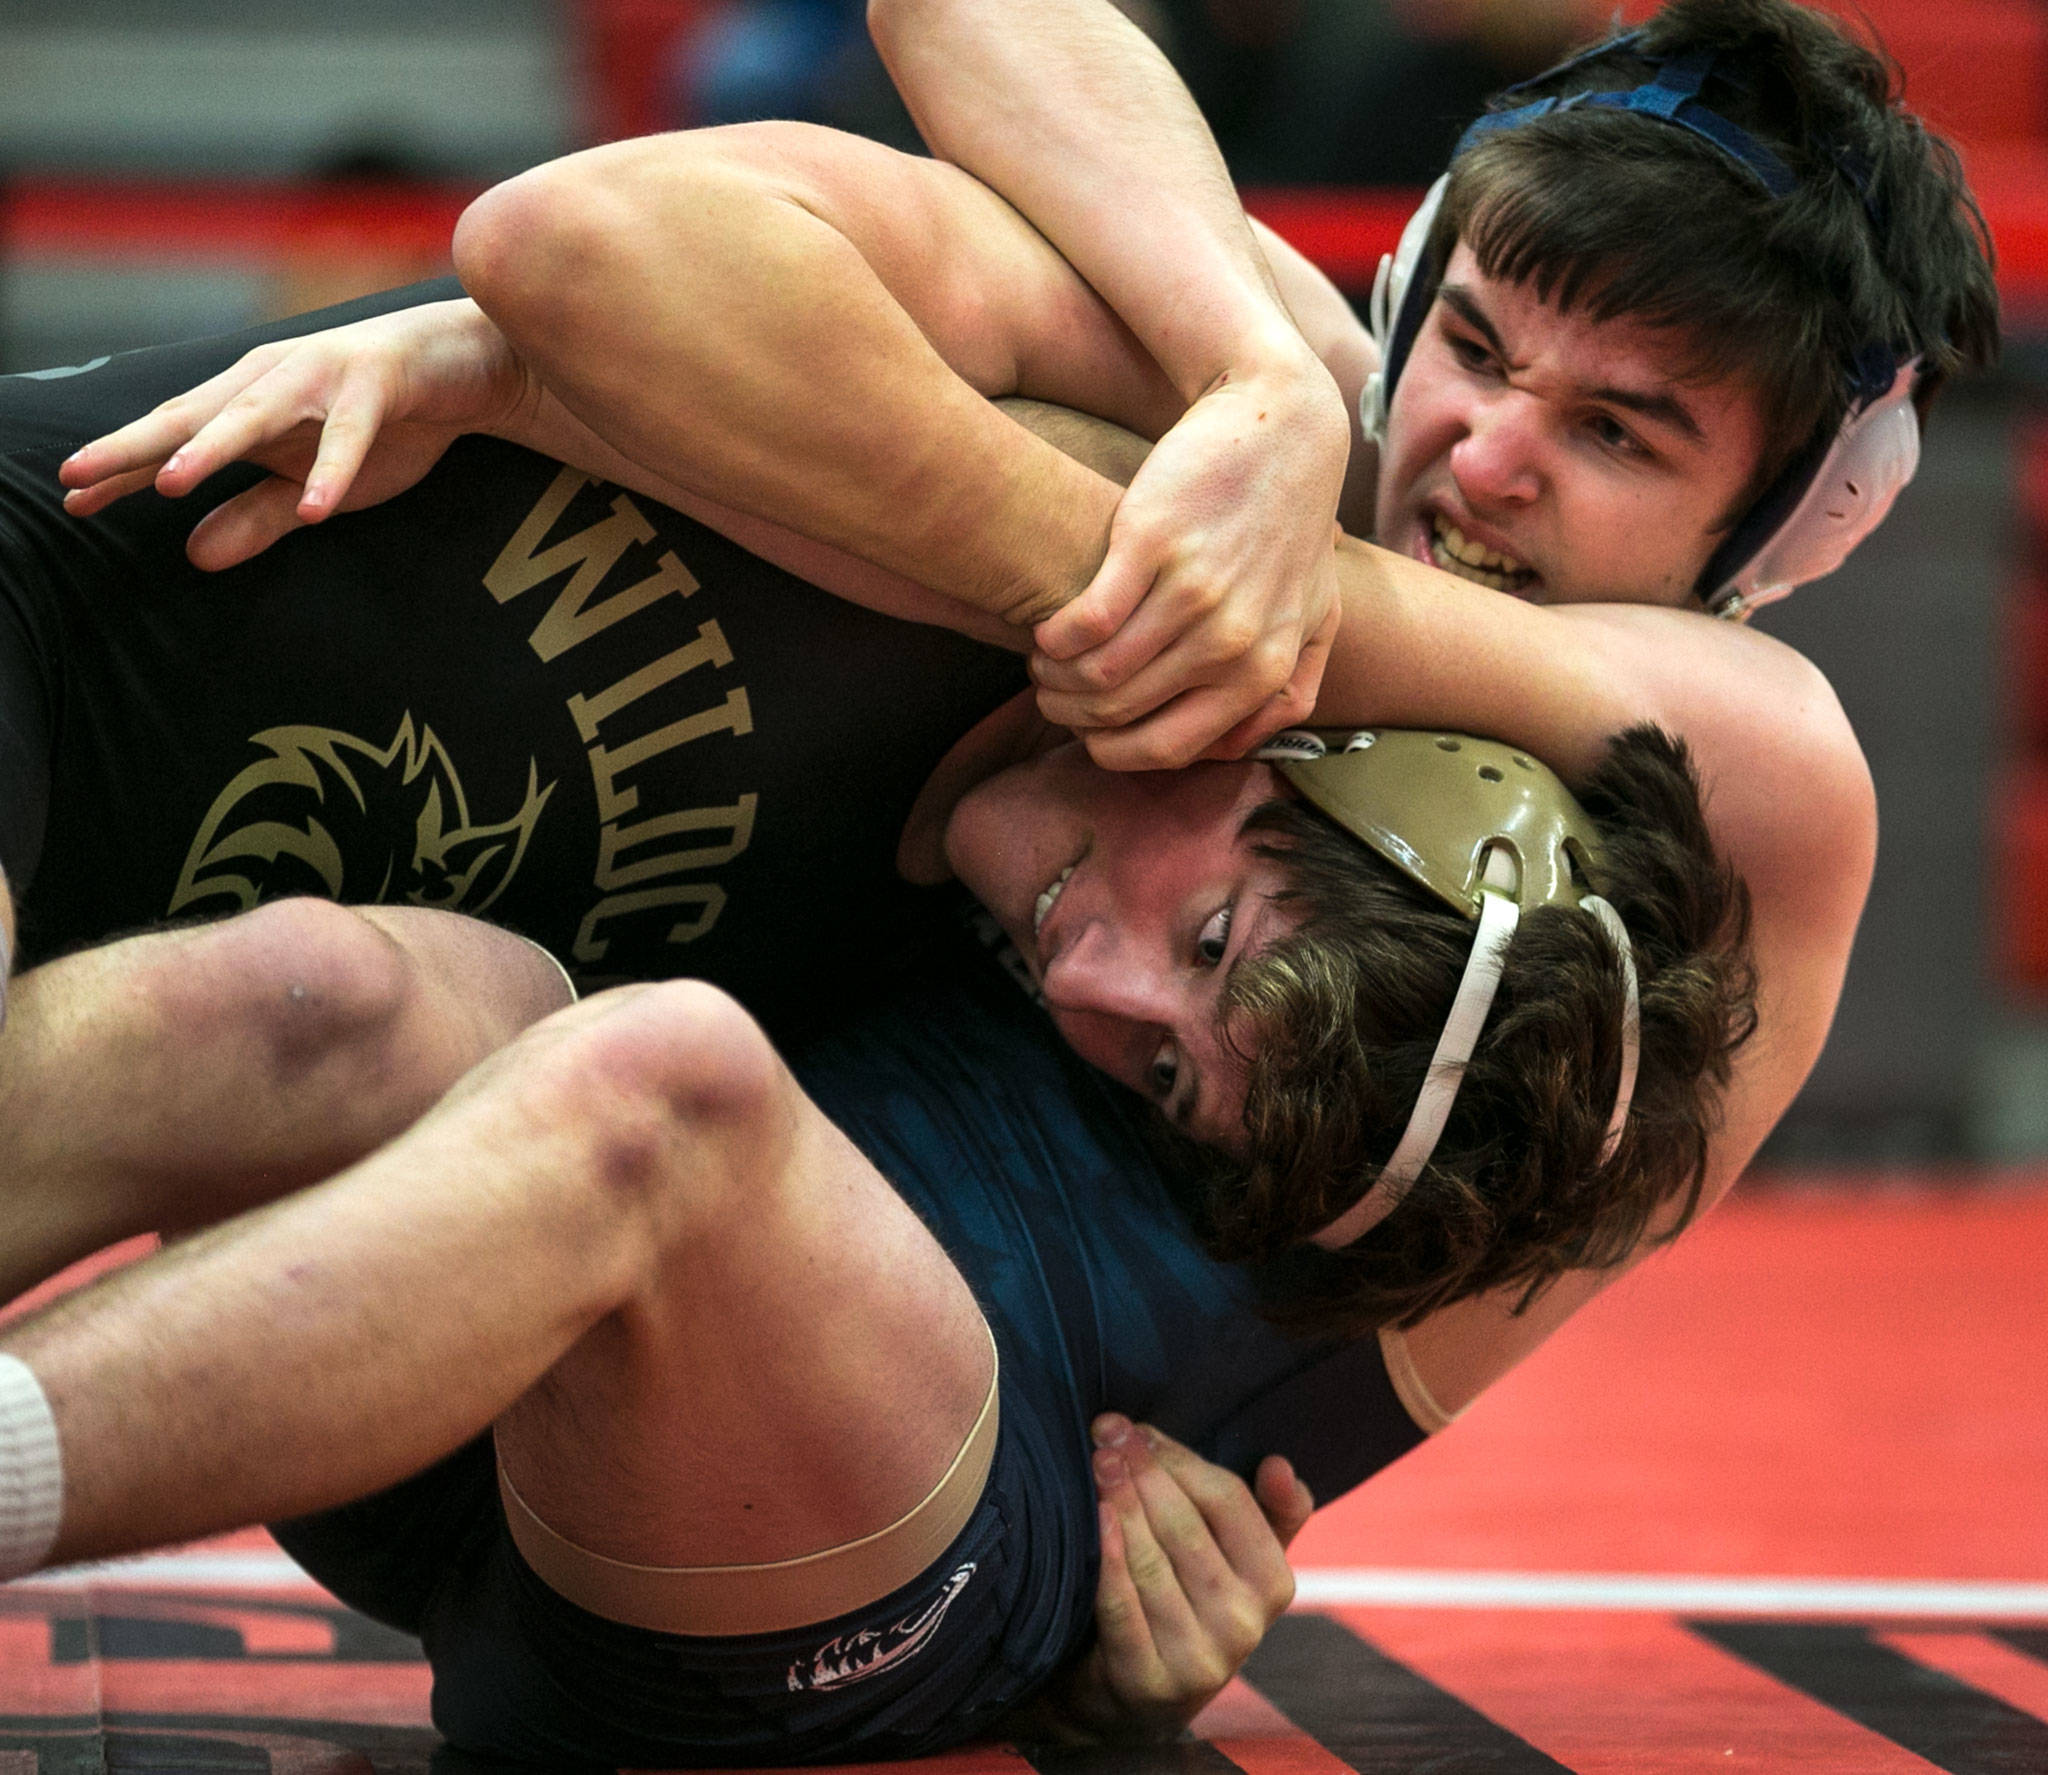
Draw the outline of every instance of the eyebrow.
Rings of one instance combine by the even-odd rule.
[[[1582,390],[1586,398],[1632,412],[1679,435],[1702,448],[1707,442],[1705,431],[1689,407],[1667,388],[1653,392],[1602,384]],[[1494,354],[1506,363],[1510,357],[1494,325],[1469,291],[1460,284],[1443,284],[1439,297],[1466,325],[1481,334]]]

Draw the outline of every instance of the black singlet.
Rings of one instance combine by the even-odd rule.
[[[915,794],[950,743],[1024,681],[1019,659],[945,631],[887,620],[817,590],[678,513],[496,440],[466,438],[408,495],[294,535],[239,569],[207,576],[184,561],[183,541],[205,509],[254,478],[231,470],[184,502],[138,494],[88,523],[64,515],[55,471],[72,449],[223,369],[257,343],[460,292],[443,282],[224,338],[125,354],[74,369],[0,379],[0,853],[20,905],[22,966],[166,918],[219,916],[292,893],[441,907],[505,923],[553,949],[585,983],[688,974],[714,978],[769,1018],[859,984],[919,920],[926,898],[895,878],[894,845]]]

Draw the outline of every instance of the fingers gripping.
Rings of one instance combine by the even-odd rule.
[[[1112,1415],[1097,1422],[1096,1474],[1102,1498],[1103,1558],[1099,1605],[1101,1680],[1120,1705],[1159,1721],[1188,1719],[1226,1683],[1293,1595],[1283,1547],[1253,1494],[1237,1478],[1159,1434]],[[1291,1495],[1292,1476],[1282,1461],[1267,1481],[1284,1516],[1299,1501]]]
[[[1127,520],[1122,506],[1113,522],[1109,552],[1093,580],[1077,597],[1034,629],[1034,645],[1051,659],[1068,660],[1100,649],[1115,638],[1146,601],[1168,553],[1166,542]],[[1130,664],[1131,671],[1145,662],[1141,657]]]
[[[1155,1465],[1186,1509],[1177,1522],[1169,1511],[1161,1538],[1176,1554],[1185,1548],[1191,1556],[1175,1565],[1199,1614],[1229,1661],[1229,1674],[1253,1650],[1272,1621],[1292,1601],[1293,1583],[1283,1545],[1260,1502],[1236,1475],[1207,1461],[1149,1426],[1140,1432]]]

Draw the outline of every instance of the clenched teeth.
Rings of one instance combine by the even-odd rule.
[[[1034,904],[1033,921],[1034,935],[1042,928],[1076,866],[1069,864],[1052,884],[1038,895]]]
[[[1501,591],[1516,591],[1533,576],[1533,570],[1515,558],[1467,538],[1458,528],[1440,515],[1432,517],[1431,556],[1436,565],[1462,578]]]

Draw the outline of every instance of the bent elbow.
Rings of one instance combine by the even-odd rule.
[[[465,209],[457,224],[452,245],[453,263],[467,291],[501,328],[514,337],[559,323],[571,300],[603,289],[636,238],[634,187],[612,152],[600,150],[536,167],[485,192]]]
[[[507,327],[549,280],[541,270],[542,262],[555,258],[561,249],[561,217],[574,208],[561,202],[553,169],[545,166],[491,188],[466,207],[457,223],[452,242],[452,261],[466,291],[502,327]]]

